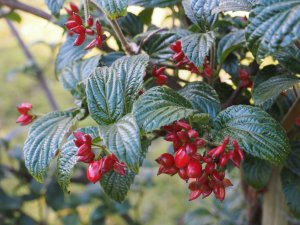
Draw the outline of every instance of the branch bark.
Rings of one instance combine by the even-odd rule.
[[[55,99],[45,79],[43,72],[39,67],[36,62],[33,56],[29,50],[25,43],[22,39],[17,30],[11,21],[7,20],[6,21],[7,23],[13,35],[14,35],[18,42],[26,57],[33,65],[35,69],[37,79],[39,82],[40,86],[44,92],[47,99],[53,111],[58,110],[58,107]]]
[[[54,23],[57,23],[56,19],[50,14],[47,13],[39,9],[28,5],[18,1],[8,0],[0,0],[0,5],[3,5],[8,7],[14,10],[19,10],[35,15],[44,19],[50,21]]]

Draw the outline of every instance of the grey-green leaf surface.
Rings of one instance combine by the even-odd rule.
[[[300,218],[300,176],[292,172],[288,169],[284,167],[281,173],[281,179],[282,187],[286,202],[288,206],[291,211],[296,217]]]
[[[215,35],[213,31],[206,33],[202,33],[192,34],[188,36],[181,39],[182,45],[182,49],[185,54],[189,60],[190,60],[198,67],[202,67],[203,65],[204,60],[208,54],[210,49],[213,44],[215,40]]]
[[[217,58],[218,62],[222,64],[226,59],[231,52],[241,47],[246,43],[245,38],[244,30],[236,30],[238,31],[234,31],[224,36],[220,41],[218,45],[217,54]]]
[[[246,30],[246,37],[248,44],[249,49],[259,58],[257,59],[262,59],[267,56],[275,52],[279,49],[285,47],[289,45],[300,37],[300,0],[261,0],[253,9],[250,14],[249,22],[250,22]]]
[[[164,7],[171,6],[176,4],[180,2],[180,0],[129,0],[129,4],[131,5],[135,5],[147,8]]]
[[[264,160],[248,155],[244,161],[242,163],[243,176],[247,183],[259,191],[260,190],[267,186],[268,183],[272,173],[272,167],[270,163]]]
[[[286,162],[285,166],[291,170],[291,171],[295,173],[299,176],[300,176],[300,142],[292,142],[291,145],[291,151]]]
[[[68,187],[70,183],[70,180],[72,175],[73,169],[77,163],[77,158],[76,154],[79,148],[75,146],[74,141],[74,134],[70,135],[66,143],[61,148],[59,156],[57,160],[57,181],[60,186],[64,192],[68,192]],[[95,127],[87,127],[85,128],[81,128],[76,131],[78,131],[82,132],[85,134],[90,134],[93,139],[99,136],[98,129]]]
[[[224,11],[222,12],[233,11],[250,11],[254,5],[259,1],[257,0],[219,0],[219,6],[212,12],[217,12]]]
[[[217,141],[222,141],[227,135],[232,139],[236,139],[242,148],[248,153],[258,158],[266,160],[274,164],[281,164],[285,162],[289,153],[290,148],[287,136],[284,130],[278,122],[267,113],[259,108],[245,105],[241,105],[237,106],[232,106],[221,112],[216,118],[214,122],[213,138]]]
[[[288,70],[295,73],[300,74],[300,52],[298,46],[297,48],[294,44],[292,45],[282,49],[279,51],[274,53],[273,55],[280,63],[282,65]]]
[[[105,12],[109,18],[113,20],[119,17],[124,16],[126,15],[128,4],[128,0],[96,0],[96,1]]]
[[[256,86],[255,87],[252,94],[254,101],[256,105],[261,106],[266,109],[270,108],[280,94],[280,93],[289,89],[293,87],[293,85],[300,83],[300,77],[291,75],[278,75],[280,76],[275,76],[270,78],[266,81]]]
[[[204,82],[193,82],[188,84],[183,88],[178,93],[187,99],[192,103],[193,107],[201,113],[206,113],[210,115],[213,119],[220,112],[221,108],[220,101],[217,93],[211,86]]]
[[[29,131],[29,133],[24,145],[24,154],[25,164],[28,170],[33,177],[40,182],[42,182],[47,169],[50,163],[54,158],[56,153],[69,131],[71,127],[75,122],[74,115],[70,112],[51,112],[35,121]]]
[[[142,156],[142,151],[141,147],[139,127],[138,126],[135,118],[132,114],[128,114],[122,118],[117,122],[111,125],[107,126],[100,126],[99,129],[100,136],[103,140],[104,145],[108,148],[110,152],[116,155],[119,160],[126,163],[129,169],[136,173],[138,172],[139,168],[140,157]]]
[[[168,88],[164,87],[154,87],[143,94],[134,104],[133,108],[133,112],[136,117],[139,126],[143,131],[149,132],[159,128],[165,125],[171,124],[173,122],[190,116],[197,112],[193,107],[191,103],[179,94],[172,90]]]

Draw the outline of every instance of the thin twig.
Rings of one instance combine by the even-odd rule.
[[[14,10],[19,10],[35,15],[44,19],[50,21],[54,23],[57,23],[56,19],[50,14],[47,13],[39,9],[28,5],[18,1],[8,0],[0,0],[0,5],[4,5]]]
[[[84,11],[86,24],[87,24],[89,15],[89,1],[87,0],[83,0]]]
[[[29,50],[25,43],[22,39],[17,30],[11,21],[7,20],[6,21],[12,33],[15,37],[17,40],[27,59],[31,62],[35,69],[36,75],[37,78],[41,87],[44,92],[47,99],[52,109],[53,110],[57,110],[58,108],[56,101],[44,77],[43,71],[40,69],[35,60],[33,56]]]
[[[300,97],[297,97],[297,98],[293,105],[290,109],[286,115],[283,119],[281,123],[283,127],[287,132],[291,129],[295,122],[295,120],[300,114]]]

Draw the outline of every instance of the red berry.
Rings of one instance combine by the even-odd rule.
[[[94,35],[95,34],[94,30],[90,29],[85,29],[85,33],[89,35]]]
[[[168,77],[165,75],[162,74],[158,76],[156,80],[157,85],[161,85],[159,86],[164,85],[167,83]]]
[[[187,172],[188,177],[191,178],[197,178],[201,176],[202,172],[202,167],[199,161],[197,161],[193,159],[189,161],[189,163],[186,170]]]
[[[188,131],[188,136],[193,139],[197,138],[199,135],[197,131],[196,130],[192,130],[192,129]]]
[[[194,143],[197,147],[197,148],[201,148],[201,147],[205,146],[205,141],[203,139],[199,138],[197,138]]]
[[[230,159],[229,154],[225,153],[221,155],[219,161],[219,163],[218,163],[221,168],[224,168],[227,164],[229,160]]]
[[[88,17],[87,24],[88,28],[89,27],[93,26],[94,22],[94,20],[92,16],[91,15]]]
[[[72,20],[68,21],[65,23],[66,28],[69,30],[76,27],[77,26],[78,26],[77,22],[76,22]]]
[[[200,190],[194,190],[196,191],[191,191],[189,195],[189,201],[191,201],[197,199],[202,193],[202,191]]]
[[[218,186],[214,188],[213,191],[215,195],[215,197],[221,201],[223,201],[225,197],[225,188],[222,186]]]
[[[82,25],[83,24],[83,20],[82,20],[81,16],[76,13],[73,13],[73,18],[74,20],[78,25]]]
[[[78,25],[80,26],[77,26],[71,29],[71,31],[72,31],[77,34],[83,34],[87,31],[86,30],[82,25]]]
[[[73,46],[79,46],[83,44],[85,40],[86,37],[84,33],[82,34],[80,34],[76,39],[73,44]]]
[[[29,112],[32,108],[32,104],[28,103],[22,103],[21,105],[17,106],[17,109],[18,111],[21,115],[18,117],[16,122],[21,124],[21,126],[24,126],[30,124],[35,118],[35,116],[30,114],[29,113]]]
[[[98,35],[102,35],[102,27],[100,22],[98,21],[96,21],[96,30]]]
[[[177,53],[172,57],[173,61],[178,62],[184,59],[185,56],[183,52],[182,51],[178,53]]]
[[[176,167],[180,169],[186,167],[190,161],[191,159],[191,157],[186,153],[185,148],[181,147],[183,148],[181,148],[176,152],[175,159],[175,163]]]
[[[170,153],[166,153],[162,154],[158,159],[157,157],[156,162],[166,167],[170,167],[174,165],[175,161],[174,160],[173,154],[172,156]]]
[[[185,147],[185,149],[188,155],[192,155],[196,153],[197,151],[197,147],[192,143],[188,143]]]
[[[176,125],[183,129],[187,131],[190,130],[191,130],[191,128],[190,124],[184,121],[178,121],[177,120]]]
[[[112,155],[109,155],[103,158],[102,161],[103,161],[101,167],[101,173],[103,174],[108,172],[113,169],[113,167],[116,161],[117,161],[117,157],[116,159],[115,155],[111,154]]]
[[[71,2],[70,5],[70,9],[71,7],[72,12],[78,13],[79,11],[79,9],[77,5]]]
[[[189,139],[188,135],[186,131],[180,131],[176,133],[179,140],[183,143],[187,143],[189,140]]]
[[[88,167],[87,174],[87,178],[93,183],[95,183],[101,179],[102,175],[100,170],[101,168],[102,163],[102,159],[95,161],[90,163]]]
[[[126,175],[126,169],[125,171],[126,165],[124,162],[118,162],[118,161],[114,163],[113,170],[120,175],[124,175],[122,176]]]
[[[94,48],[97,44],[97,40],[95,39],[91,41],[85,48],[85,50],[88,50]]]
[[[173,51],[177,53],[181,51],[182,47],[181,45],[181,41],[176,41],[176,42],[171,44],[170,47]]]
[[[209,163],[207,163],[205,167],[205,172],[208,174],[210,174],[215,171],[215,163],[213,162]]]
[[[176,166],[170,167],[166,167],[162,165],[161,165],[158,171],[157,175],[163,174],[167,174],[172,176],[176,174],[178,172],[178,168],[174,167]]]
[[[169,133],[165,136],[165,140],[168,141],[172,142],[176,140],[178,140],[176,133]]]
[[[181,168],[183,169],[179,169],[178,174],[179,175],[181,179],[186,180],[190,179],[189,178],[188,174],[187,173],[187,169],[185,168]]]

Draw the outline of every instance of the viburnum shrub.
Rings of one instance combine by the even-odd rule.
[[[161,137],[172,144],[172,151],[161,154],[157,151],[158,175],[167,174],[182,179],[190,193],[189,200],[208,197],[212,194],[222,202],[226,196],[226,189],[239,184],[231,181],[229,171],[236,167],[241,170],[241,185],[252,209],[252,203],[274,205],[267,200],[282,193],[273,190],[282,190],[290,210],[296,216],[300,215],[299,121],[300,111],[299,85],[300,81],[300,2],[295,0],[152,0],[85,0],[81,6],[75,2],[65,6],[66,13],[59,10],[64,6],[64,1],[48,0],[47,4],[55,16],[53,20],[65,28],[66,41],[61,46],[56,59],[55,72],[62,84],[74,97],[75,107],[68,110],[51,112],[43,116],[36,116],[31,112],[32,104],[24,103],[17,107],[21,115],[16,121],[22,125],[32,123],[24,148],[25,164],[32,176],[42,183],[51,161],[57,159],[57,181],[67,193],[73,169],[78,163],[87,163],[87,177],[92,183],[99,182],[107,195],[120,203],[124,200],[147,155],[147,150],[153,140]],[[174,22],[167,28],[159,28],[151,23],[153,9],[157,7],[171,7],[172,13],[169,17]],[[129,5],[137,5],[145,8],[137,15],[126,11]],[[93,120],[93,126],[83,127],[79,122],[88,118]],[[241,17],[228,13],[230,11],[247,11]],[[281,201],[277,206],[284,208]],[[276,215],[283,213],[275,210]],[[261,201],[261,195],[267,196]],[[281,171],[281,182],[278,176]]]

